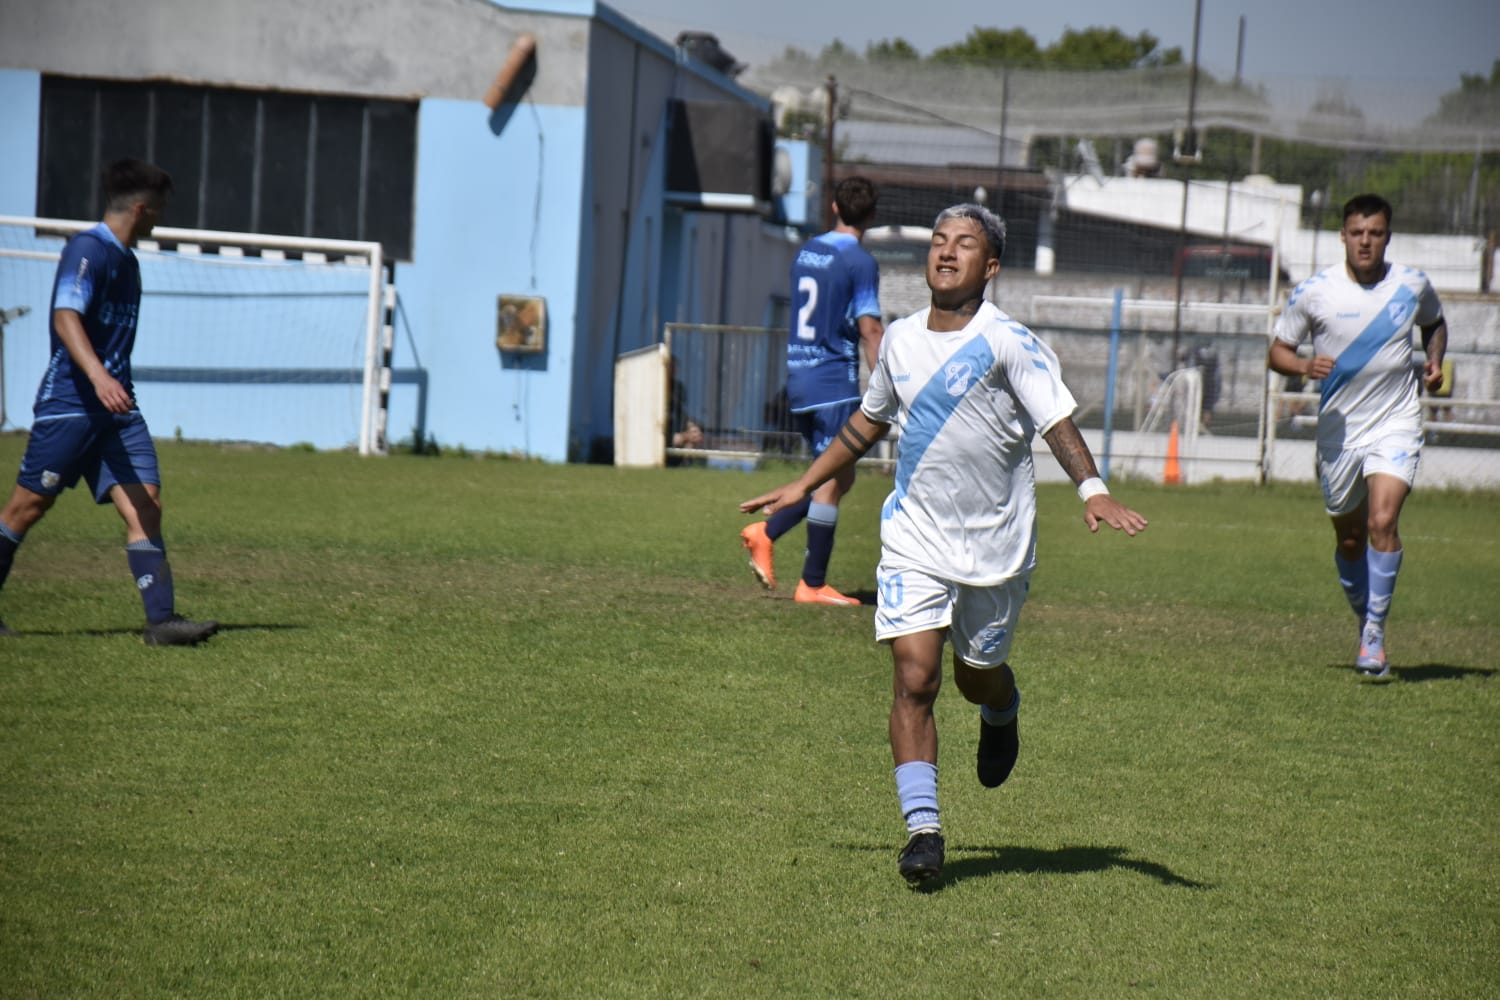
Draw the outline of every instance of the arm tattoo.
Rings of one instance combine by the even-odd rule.
[[[838,438],[856,458],[861,457],[870,448],[871,443],[852,426],[852,420],[841,428],[838,434]]]
[[[1098,472],[1091,454],[1080,432],[1070,418],[1063,418],[1044,437],[1057,460],[1065,472],[1076,485],[1087,479],[1097,477]]]

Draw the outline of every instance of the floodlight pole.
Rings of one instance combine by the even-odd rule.
[[[1199,160],[1200,155],[1194,125],[1196,99],[1202,0],[1195,0],[1195,10],[1186,125],[1183,143],[1185,150],[1174,151],[1174,157],[1183,168],[1183,190],[1175,271],[1174,320],[1169,370],[1176,369],[1181,328],[1184,258],[1186,242],[1191,165]]]
[[[827,97],[823,179],[824,189],[822,193],[824,231],[831,231],[836,223],[834,218],[833,201],[835,184],[834,175],[834,134],[837,103],[837,86],[836,79],[831,73],[826,80]]]

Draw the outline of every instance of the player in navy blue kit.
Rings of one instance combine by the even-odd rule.
[[[193,645],[215,633],[217,623],[190,621],[175,613],[173,583],[161,531],[160,477],[154,444],[134,398],[131,364],[141,292],[139,264],[130,246],[153,231],[173,188],[169,174],[152,164],[126,158],[110,164],[103,173],[104,221],[70,239],[62,251],[53,290],[50,358],[35,400],[33,425],[13,493],[0,514],[0,588],[4,584],[22,540],[62,493],[84,479],[98,503],[112,502],[126,524],[126,557],[145,609],[144,641],[149,645]],[[0,622],[0,635],[15,635]]]
[[[822,454],[857,407],[861,396],[858,349],[862,345],[870,369],[875,366],[883,331],[878,295],[878,263],[859,243],[874,218],[878,194],[869,179],[855,176],[842,180],[834,189],[835,228],[804,243],[791,269],[793,314],[787,352],[789,408],[815,457]],[[741,537],[753,573],[765,588],[774,589],[773,542],[805,519],[807,523],[807,546],[802,575],[793,597],[797,602],[857,606],[860,602],[827,585],[826,576],[833,546],[840,499],[852,486],[856,475],[852,464],[801,501],[741,530]]]

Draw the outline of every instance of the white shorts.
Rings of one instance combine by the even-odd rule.
[[[1013,635],[1029,590],[1029,572],[996,585],[980,587],[951,582],[919,570],[882,564],[877,569],[878,600],[875,618],[876,640],[885,643],[904,635],[947,628],[956,655],[967,664],[980,669],[998,667],[1007,661]]]
[[[1409,490],[1414,486],[1423,440],[1421,430],[1402,429],[1388,434],[1370,447],[1332,452],[1318,451],[1317,471],[1324,497],[1326,511],[1331,517],[1353,512],[1368,496],[1366,477],[1376,474],[1384,474],[1404,480]]]

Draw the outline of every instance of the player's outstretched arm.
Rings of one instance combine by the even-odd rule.
[[[1099,477],[1096,465],[1084,439],[1071,418],[1063,418],[1044,434],[1044,438],[1065,472],[1079,489],[1085,503],[1084,521],[1091,532],[1097,532],[1101,522],[1132,536],[1143,530],[1149,522],[1140,514],[1115,500]]]
[[[890,425],[874,421],[857,409],[832,442],[798,479],[777,489],[740,503],[739,508],[743,513],[765,512],[770,513],[798,502],[845,467],[854,463],[888,432]]]

